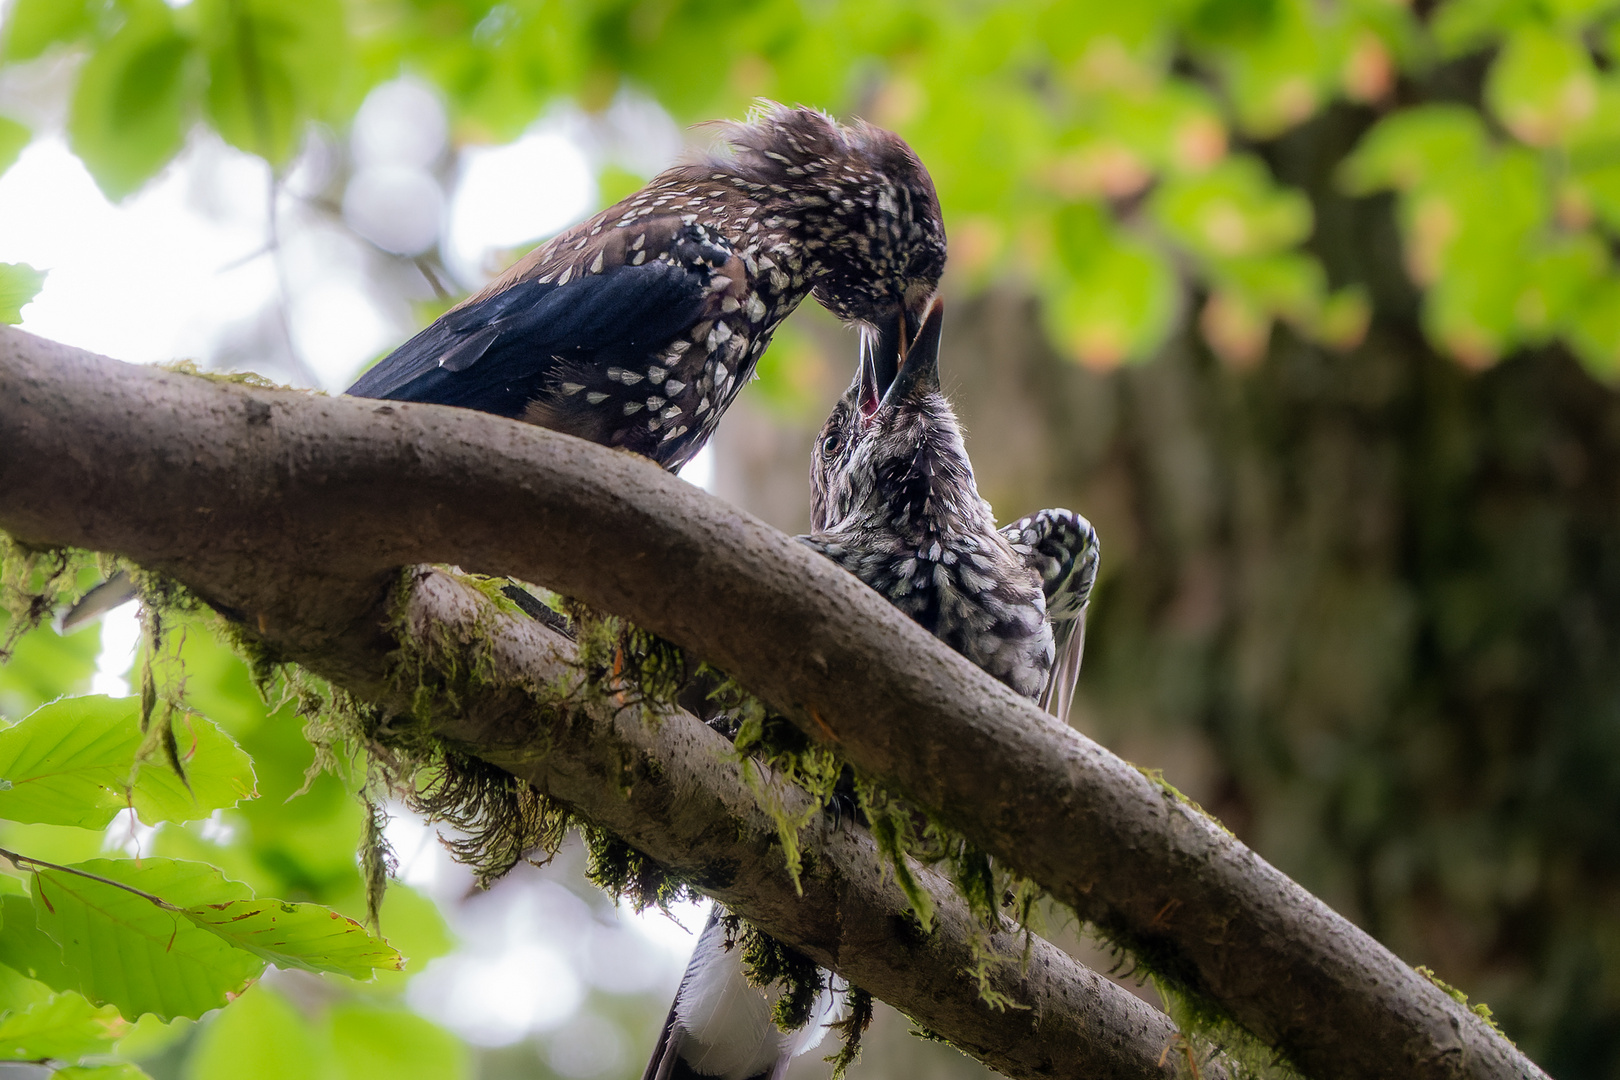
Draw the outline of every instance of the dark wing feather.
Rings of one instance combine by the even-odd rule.
[[[353,396],[448,404],[517,417],[542,390],[561,357],[578,362],[600,352],[630,355],[660,347],[699,319],[708,272],[654,259],[640,266],[621,265],[559,285],[520,279],[502,291],[450,311],[367,371],[347,392]]]

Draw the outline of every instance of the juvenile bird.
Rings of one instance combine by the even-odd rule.
[[[937,367],[943,306],[935,300],[902,362],[885,362],[866,341],[855,380],[831,412],[811,456],[812,534],[798,538],[843,566],[956,650],[1017,691],[1065,720],[1080,662],[1084,616],[1100,556],[1096,534],[1085,518],[1066,510],[1044,510],[997,531],[989,504],[979,495],[954,413],[940,389]],[[721,926],[712,916],[693,955],[643,1080],[781,1080],[792,1057],[818,1044],[838,1005],[843,983],[829,974],[810,1023],[796,1032],[781,1032],[770,1022],[770,995],[748,984],[740,959],[727,950]]]
[[[721,126],[729,152],[670,169],[636,193],[549,241],[379,362],[347,391],[356,396],[457,405],[517,418],[648,456],[675,470],[699,450],[763,354],[776,327],[808,295],[875,340],[875,355],[897,358],[916,329],[943,270],[947,247],[937,197],[927,170],[900,137],[862,122],[844,125],[815,110],[768,105],[749,120]]]
[[[1048,508],[998,531],[990,505],[979,495],[955,415],[939,384],[938,354],[943,306],[937,299],[896,377],[889,381],[866,349],[855,380],[832,411],[812,452],[812,534],[802,539],[844,567],[982,669],[1066,721],[1084,639],[1083,620],[1098,566],[1099,544],[1091,524],[1072,511]]]

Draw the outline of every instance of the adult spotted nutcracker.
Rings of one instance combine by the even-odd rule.
[[[989,505],[979,496],[954,413],[940,390],[937,364],[943,308],[936,300],[899,367],[865,348],[856,378],[825,424],[812,456],[812,535],[799,538],[846,568],[975,664],[1065,719],[1081,657],[1084,616],[1098,564],[1099,543],[1088,521],[1068,510],[1044,510],[997,531]],[[838,1007],[843,983],[827,972],[809,1023],[796,1032],[779,1032],[771,1021],[772,993],[751,986],[718,918],[712,916],[697,945],[643,1080],[781,1080],[792,1057],[817,1045]]]
[[[497,413],[641,453],[674,470],[699,450],[755,367],[777,326],[808,294],[874,339],[874,355],[898,357],[915,332],[944,267],[946,244],[937,198],[928,172],[907,145],[894,134],[859,122],[844,126],[815,110],[768,105],[749,120],[723,126],[726,152],[664,172],[635,194],[552,239],[378,363],[348,390],[358,396],[448,404]]]

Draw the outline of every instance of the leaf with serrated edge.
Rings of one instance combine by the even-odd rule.
[[[58,824],[92,828],[103,828],[126,803],[119,785],[127,779],[140,736],[133,699],[114,699],[99,695],[64,699],[42,707],[15,725],[0,732],[0,776],[12,785],[0,793],[0,816],[17,822]]]
[[[176,728],[191,790],[160,761],[135,765],[134,757],[141,740],[137,699],[95,695],[62,699],[42,707],[17,724],[0,731],[0,776],[11,785],[0,792],[0,816],[13,821],[103,828],[131,801],[144,822],[195,820],[257,794],[251,758],[212,722],[194,716]],[[128,785],[132,771],[136,779],[132,790]]]
[[[213,722],[193,714],[176,713],[174,732],[185,773],[184,781],[159,759],[141,763],[136,779],[133,800],[138,816],[146,823],[193,820],[208,816],[214,809],[232,807],[240,801],[257,797],[256,780],[251,757],[228,735]]]
[[[84,1054],[105,1053],[130,1025],[111,1007],[97,1008],[78,993],[62,993],[0,1019],[0,1061],[36,1061],[46,1059],[75,1059]]]
[[[405,962],[399,953],[385,942],[371,935],[361,924],[320,905],[263,899],[235,901],[187,908],[184,914],[198,925],[282,968],[299,968],[314,972],[330,972],[366,979],[375,968],[399,970]]]
[[[94,1002],[114,1004],[129,1019],[150,1011],[167,1020],[178,1016],[199,1017],[243,990],[263,970],[264,960],[195,925],[184,914],[166,909],[122,888],[59,870],[40,869],[34,875],[34,910],[38,926],[61,946],[63,963],[76,975],[79,990]],[[89,860],[68,868],[116,881],[179,906],[200,906],[248,898],[249,889],[205,864],[153,858],[137,863],[125,860]]]

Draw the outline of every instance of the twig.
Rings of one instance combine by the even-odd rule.
[[[5,858],[16,866],[33,868],[36,872],[42,868],[69,874],[123,890],[144,899],[164,910],[184,915],[186,910],[159,897],[124,883],[69,866],[57,864],[0,848],[0,858]]]

